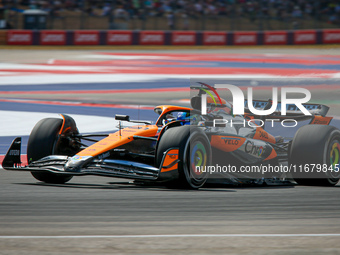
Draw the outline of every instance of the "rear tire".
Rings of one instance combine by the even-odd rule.
[[[340,162],[340,130],[332,126],[316,125],[308,125],[300,128],[295,135],[290,150],[290,164],[295,165],[298,173],[293,173],[293,178],[298,184],[307,185],[330,186],[334,186],[339,182],[340,176],[339,166]],[[316,167],[312,173],[306,173],[304,170],[300,172],[300,165],[309,167],[311,170],[311,164],[316,164],[316,166],[327,166],[327,170],[331,168],[337,171],[330,171],[328,170],[324,172],[316,173]],[[310,178],[311,175],[316,178]]]
[[[210,165],[211,159],[211,152],[210,143],[206,135],[201,129],[188,126],[181,126],[179,127],[174,127],[169,129],[163,134],[157,147],[156,158],[156,165],[160,166],[165,152],[171,148],[179,148],[179,156],[178,171],[179,177],[177,181],[171,182],[168,186],[179,188],[184,188],[197,189],[203,186],[207,179],[208,173],[196,171],[196,166],[202,167]]]
[[[58,148],[57,145],[58,136],[62,125],[62,119],[52,118],[47,118],[39,121],[35,126],[31,132],[28,142],[27,149],[27,156],[28,162],[36,161],[46,156],[53,155],[62,155],[62,148]],[[68,176],[51,173],[31,172],[34,178],[38,180],[46,183],[61,184],[65,183],[72,179],[72,176]]]

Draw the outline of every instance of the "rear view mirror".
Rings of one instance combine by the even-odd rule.
[[[115,120],[124,121],[130,121],[130,117],[128,115],[124,115],[116,114],[115,116]]]

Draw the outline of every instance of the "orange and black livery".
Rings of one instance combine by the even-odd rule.
[[[21,166],[21,137],[15,138],[2,163],[4,170],[27,171],[40,181],[48,183],[65,183],[75,176],[93,175],[138,180],[138,183],[160,183],[165,185],[195,189],[202,187],[213,176],[206,170],[215,165],[226,166],[235,166],[236,171],[224,174],[222,178],[224,182],[245,183],[264,182],[268,181],[268,176],[248,176],[237,170],[247,166],[278,166],[284,164],[302,165],[308,163],[329,165],[334,171],[321,174],[312,179],[301,176],[293,176],[296,182],[304,184],[334,185],[339,181],[340,175],[339,167],[340,161],[340,132],[337,128],[330,126],[332,118],[325,116],[328,110],[328,106],[312,104],[307,108],[312,109],[310,116],[305,116],[295,109],[287,112],[287,116],[281,116],[279,108],[270,116],[256,116],[247,111],[243,116],[233,115],[232,105],[220,97],[212,86],[202,83],[192,89],[197,92],[191,99],[191,107],[167,105],[156,106],[154,110],[158,116],[155,122],[130,120],[129,116],[117,114],[115,118],[119,128],[115,132],[106,134],[80,134],[73,118],[64,114],[59,118],[49,118],[39,121],[32,130],[27,145],[27,165]],[[301,127],[293,137],[274,136],[264,128],[270,118],[279,121],[289,119],[297,122],[309,120],[309,124]],[[204,94],[209,95],[206,102],[207,110],[203,115],[201,110],[202,98]],[[266,109],[266,101],[253,101]],[[282,177],[278,174],[271,179],[278,180]]]

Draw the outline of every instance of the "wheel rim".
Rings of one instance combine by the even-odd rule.
[[[190,155],[190,177],[196,180],[200,180],[204,178],[205,176],[207,164],[207,153],[205,145],[200,141],[196,141],[193,145],[194,145],[191,151]]]
[[[337,140],[333,140],[329,148],[329,162],[332,167],[333,171],[329,173],[331,179],[332,178],[339,178],[340,170],[339,172],[340,166],[340,142]]]

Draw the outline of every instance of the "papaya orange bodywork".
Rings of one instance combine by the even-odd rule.
[[[162,113],[159,117],[156,122],[156,124],[162,124],[160,123],[159,122],[160,118],[165,114],[168,112],[175,111],[190,111],[193,109],[186,107],[177,106],[167,105],[159,105],[161,106],[156,106],[155,109],[161,109]]]
[[[90,156],[94,157],[113,149],[123,145],[129,143],[134,140],[133,136],[155,137],[157,134],[160,126],[154,125],[137,125],[135,126],[127,127],[121,130],[109,135],[109,136],[94,144],[81,151],[76,155],[81,156]],[[162,110],[162,117],[166,113],[174,110],[179,111],[189,111],[192,109],[187,107],[182,107],[167,105],[162,105],[156,107]]]
[[[326,125],[329,125],[330,121],[334,118],[332,117],[328,117],[318,116],[314,116],[314,118],[312,120],[310,124]]]
[[[277,157],[277,154],[275,150],[273,148],[269,156],[265,159],[263,160],[266,161]]]
[[[254,139],[260,140],[271,143],[275,144],[276,142],[275,137],[270,134],[266,132],[263,128],[259,127],[257,127],[256,130],[255,134],[253,138]]]
[[[231,152],[237,150],[246,140],[246,138],[240,137],[228,136],[224,136],[216,135],[211,137],[211,145],[216,148],[217,148],[226,152]],[[225,142],[227,141],[232,141],[230,142]]]
[[[170,165],[175,162],[178,158],[179,150],[177,149],[171,149],[173,150],[169,150],[166,155],[163,162],[161,172],[166,172],[178,169],[178,163],[177,163],[172,166],[168,168],[164,168]]]
[[[141,125],[139,126],[133,126],[122,129],[121,132],[118,131],[109,135],[109,136],[94,144],[81,151],[75,155],[82,156],[91,156],[93,157],[101,154],[118,147],[130,142],[134,140],[133,136],[138,136],[153,137],[157,134],[158,126],[154,125]]]

